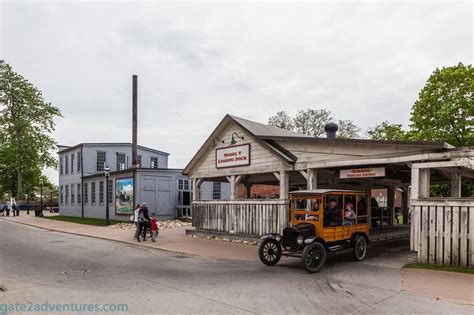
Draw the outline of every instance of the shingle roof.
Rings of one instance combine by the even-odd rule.
[[[307,135],[287,130],[272,126],[267,125],[242,118],[230,115],[231,118],[255,136],[258,137],[287,137],[310,138],[314,137]]]

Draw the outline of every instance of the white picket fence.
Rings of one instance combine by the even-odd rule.
[[[417,252],[419,262],[426,262],[449,266],[453,266],[474,267],[474,199],[458,198],[428,198],[430,199],[412,200],[411,205],[412,210],[411,217],[411,249]]]
[[[260,236],[267,233],[276,232],[282,233],[283,228],[287,226],[289,221],[288,214],[288,200],[266,199],[264,200],[221,200],[193,201],[192,208],[192,226],[201,231],[210,231],[252,236]]]

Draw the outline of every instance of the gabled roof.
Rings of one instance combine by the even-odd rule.
[[[227,115],[231,118],[239,125],[254,136],[257,137],[267,138],[278,137],[286,137],[307,138],[314,138],[314,137],[307,135],[268,125],[252,121],[231,115]]]
[[[291,131],[276,127],[263,124],[227,114],[222,120],[184,169],[182,174],[187,175],[194,166],[200,161],[203,156],[209,149],[215,137],[226,129],[233,122],[249,134],[254,137],[257,142],[271,151],[284,162],[291,164],[296,163],[297,157],[280,145],[277,141],[285,140],[318,143],[324,144],[329,142],[334,143],[356,143],[382,145],[391,145],[418,146],[423,149],[432,150],[449,149],[454,147],[446,143],[440,142],[416,141],[393,141],[362,139],[348,139],[338,138],[334,139],[324,138],[320,138]]]

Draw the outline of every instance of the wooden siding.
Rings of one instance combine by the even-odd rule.
[[[252,236],[260,236],[269,233],[282,233],[283,229],[288,226],[289,218],[288,202],[285,200],[272,199],[274,200],[264,200],[258,201],[254,200],[228,201],[193,201],[192,210],[193,215],[192,224],[197,230],[208,231],[225,232],[231,234],[238,234]]]
[[[474,199],[443,198],[439,199],[413,200],[411,203],[413,210],[411,216],[412,221],[411,230],[411,250],[417,251],[419,262],[427,262],[441,265],[452,266],[474,267]]]
[[[287,165],[273,153],[268,149],[259,144],[253,137],[243,131],[241,128],[234,124],[226,130],[220,139],[225,142],[220,144],[214,149],[209,148],[206,156],[194,169],[190,176],[192,178],[200,178],[221,177],[230,175],[272,172],[284,169],[291,169],[291,166]],[[215,149],[229,146],[234,132],[245,139],[235,138],[238,142],[238,145],[250,143],[251,149],[250,165],[237,167],[218,169],[216,168],[215,159]]]

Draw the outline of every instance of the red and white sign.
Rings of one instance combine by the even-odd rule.
[[[385,169],[384,167],[380,167],[378,168],[362,168],[354,169],[340,170],[340,178],[358,178],[377,177],[381,177],[385,176]]]
[[[250,165],[250,144],[239,145],[231,146],[223,148],[219,148],[215,150],[216,154],[216,168],[223,168]]]

